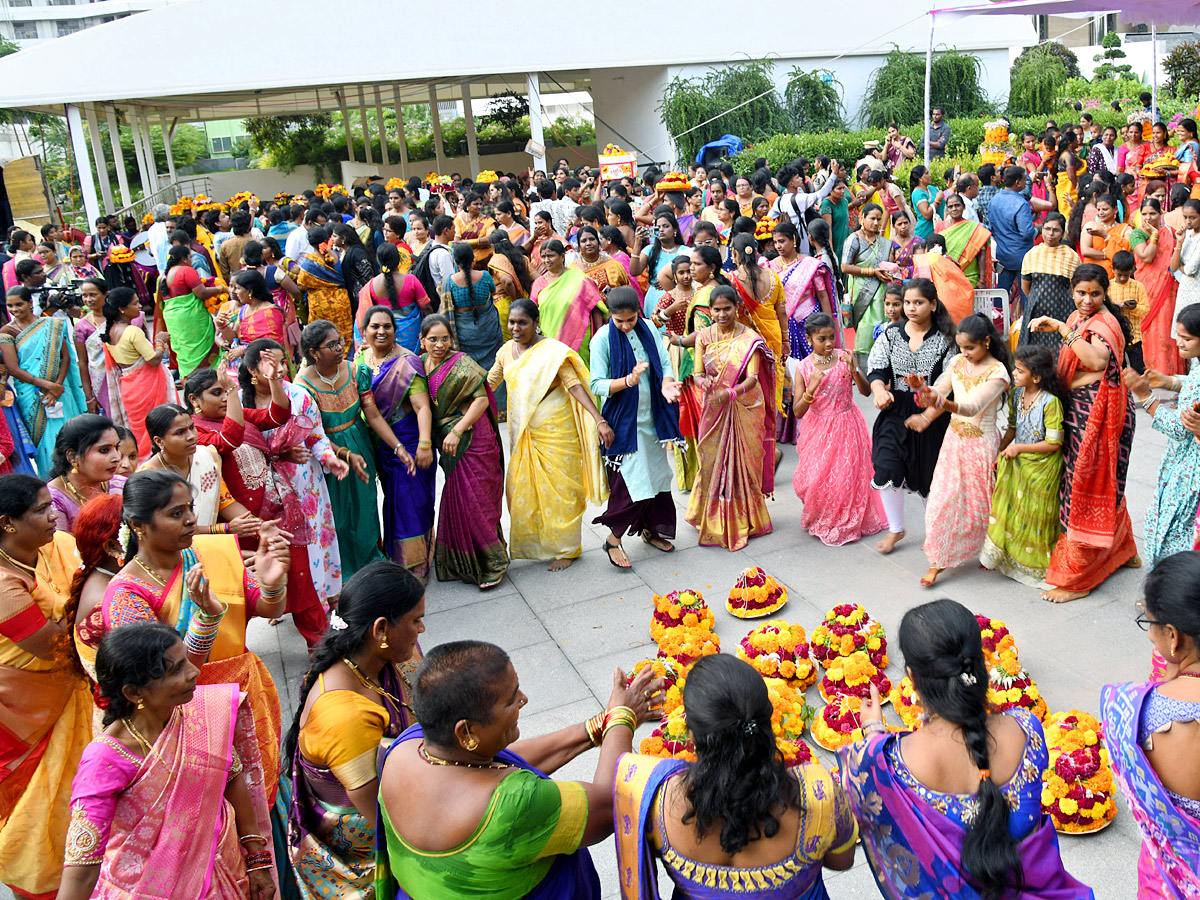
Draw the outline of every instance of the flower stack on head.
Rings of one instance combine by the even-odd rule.
[[[135,252],[128,247],[118,245],[109,252],[109,262],[119,264],[133,263],[136,259]]]
[[[146,227],[150,226],[154,224],[154,216],[150,213],[146,213],[141,220],[141,224]]]
[[[706,627],[679,625],[665,630],[661,638],[657,642],[659,648],[658,653],[659,658],[671,658],[685,670],[702,657],[720,653],[720,638]]]
[[[483,170],[476,176],[476,183],[481,184],[489,184],[498,180],[499,180],[499,174],[492,170]]]
[[[827,612],[824,622],[812,631],[810,641],[814,658],[827,668],[837,659],[859,651],[865,651],[874,665],[882,671],[888,664],[886,637],[882,626],[872,618],[860,604],[840,604]]]
[[[1010,154],[1008,123],[1002,119],[997,121],[985,123],[985,139],[980,148],[983,163],[1000,166]]]
[[[435,173],[431,173],[426,179],[432,193],[443,193],[451,191],[453,188],[452,180],[450,176],[439,175]]]
[[[678,171],[669,171],[663,175],[655,185],[655,187],[660,193],[675,192],[686,193],[692,186],[686,174]]]
[[[1128,115],[1127,120],[1127,124],[1140,124],[1142,129],[1142,141],[1150,141],[1152,138],[1152,132],[1153,118],[1151,114],[1148,110],[1138,110]]]
[[[778,611],[787,601],[787,590],[759,567],[752,567],[743,571],[730,591],[727,602],[727,610],[736,617],[745,619],[763,617]]]
[[[258,199],[251,191],[241,191],[232,196],[227,204],[230,209],[235,209],[239,208],[241,203],[246,202],[253,206],[258,204]]]
[[[332,186],[321,182],[315,189],[316,195],[321,198],[322,201],[328,201],[332,193]]]
[[[995,712],[1003,712],[1018,706],[1028,709],[1040,719],[1044,719],[1048,709],[1033,679],[1019,662],[1015,640],[1003,622],[976,613],[976,619],[980,626],[984,655],[989,677],[988,701]]]
[[[826,673],[819,686],[819,691],[825,702],[833,702],[836,695],[845,694],[869,701],[871,684],[875,685],[884,704],[889,701],[892,689],[892,683],[886,674],[873,663],[865,651],[858,651],[847,656],[834,659],[827,669]]]
[[[209,196],[202,194],[197,194],[193,199],[193,210],[197,212],[205,211],[212,209],[220,208],[222,205],[217,203]]]
[[[664,596],[654,595],[655,610],[650,626],[651,638],[658,643],[667,629],[682,625],[712,631],[715,623],[715,618],[699,591],[686,589],[679,591],[673,591]]]
[[[785,765],[790,767],[811,761],[813,757],[811,749],[802,739],[805,728],[815,719],[815,710],[806,704],[802,692],[782,678],[765,677],[764,679],[772,705],[772,729],[777,746],[785,761]]]
[[[682,700],[685,676],[680,672],[675,683],[664,689],[663,720],[648,738],[644,738],[638,750],[643,754],[665,758],[672,758],[692,761],[696,760],[695,745],[687,726]]]
[[[811,658],[804,628],[780,619],[768,621],[749,632],[741,641],[737,651],[737,656],[751,665],[765,677],[782,678],[799,691],[803,691],[817,681],[817,667]]]
[[[1079,834],[1097,831],[1107,826],[1116,815],[1113,776],[1108,751],[1103,745],[1102,726],[1096,718],[1078,709],[1063,713],[1055,713],[1046,719],[1044,729],[1049,755],[1049,767],[1043,775],[1042,806],[1060,833]]]
[[[274,199],[277,204],[281,205],[290,204],[293,200],[292,195],[286,191],[281,191],[275,195]]]
[[[194,197],[181,196],[176,205],[183,211],[192,211],[194,204]]]
[[[814,741],[825,750],[834,751],[855,741],[861,740],[864,736],[861,725],[861,714],[862,702],[860,698],[845,694],[835,697],[833,702],[826,704],[811,723],[811,730]],[[896,730],[888,725],[889,732]]]
[[[390,192],[394,190],[398,190],[404,188],[405,182],[398,177],[392,177],[387,180],[385,184],[385,191]]]
[[[905,728],[912,731],[919,730],[923,724],[924,710],[910,677],[906,676],[894,686],[891,696],[891,700]]]
[[[766,241],[773,239],[774,229],[778,223],[777,220],[769,217],[764,217],[756,224],[754,237],[756,241]]]

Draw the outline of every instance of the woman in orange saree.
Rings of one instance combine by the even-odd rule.
[[[221,338],[232,346],[226,358],[234,371],[246,347],[255,340],[266,338],[274,340],[284,347],[286,360],[290,363],[295,359],[295,348],[288,333],[286,312],[275,301],[262,274],[252,269],[245,269],[231,276],[231,302],[218,313],[216,322]]]
[[[474,255],[474,269],[486,271],[487,263],[492,254],[491,247],[488,237],[496,227],[495,220],[483,214],[484,197],[480,194],[470,194],[464,201],[462,210],[454,220],[456,241],[465,242],[471,247]]]
[[[0,878],[18,897],[52,899],[59,888],[62,858],[69,825],[69,782],[91,737],[92,701],[83,671],[68,658],[69,627],[62,623],[73,573],[79,564],[72,535],[55,530],[56,513],[44,483],[30,475],[0,475],[0,642]]]
[[[699,473],[685,519],[699,530],[699,544],[737,550],[746,546],[750,539],[773,530],[764,497],[773,493],[776,436],[775,375],[773,358],[761,336],[738,322],[738,292],[724,284],[712,290],[711,305],[713,324],[697,332],[696,359],[703,369],[694,376],[704,395],[698,433]]]
[[[236,684],[197,685],[199,670],[189,659],[188,648],[171,627],[155,623],[124,626],[104,639],[97,658],[98,683],[97,702],[104,710],[105,731],[85,749],[72,789],[70,830],[67,841],[60,900],[170,897],[215,900],[268,900],[278,892],[261,763],[258,755],[253,714]]]
[[[965,208],[962,198],[957,195],[952,195],[946,199],[946,218],[936,231],[945,238],[947,256],[957,263],[974,288],[989,288],[994,285],[992,259],[990,247],[991,232],[979,223],[964,218]]]
[[[1137,269],[1137,280],[1143,284],[1150,299],[1150,308],[1141,323],[1144,364],[1164,375],[1182,375],[1184,368],[1172,329],[1178,283],[1169,268],[1176,242],[1174,231],[1163,224],[1161,206],[1156,198],[1150,197],[1142,202],[1140,227],[1134,229],[1129,238],[1130,248],[1134,256]]]
[[[545,273],[548,267],[547,263],[542,257],[542,251],[546,244],[553,240],[565,245],[567,240],[554,232],[552,216],[548,211],[543,210],[536,213],[533,218],[533,234],[531,240],[524,246],[530,248],[530,265],[531,273],[535,278]]]
[[[1076,309],[1065,323],[1046,315],[1030,322],[1030,331],[1058,331],[1065,343],[1059,354],[1058,371],[1062,384],[1071,386],[1063,417],[1068,440],[1064,448],[1064,470],[1060,493],[1060,521],[1062,529],[1047,570],[1046,581],[1055,587],[1042,594],[1043,599],[1060,603],[1082,598],[1122,566],[1140,566],[1125,497],[1125,484],[1134,429],[1134,408],[1121,376],[1128,326],[1107,296],[1109,281],[1103,267],[1087,263],[1077,268],[1071,280]]]

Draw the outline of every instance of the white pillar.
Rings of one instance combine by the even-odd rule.
[[[929,33],[926,58],[924,94],[924,121],[925,125],[924,144],[924,164],[928,169],[930,161],[929,134],[931,115],[931,71],[934,40],[935,18],[935,13],[930,11]]]
[[[135,135],[141,143],[146,169],[145,175],[146,180],[143,184],[144,193],[158,192],[160,186],[158,180],[157,166],[154,156],[152,143],[149,131],[148,120],[141,113],[134,113],[133,118]]]
[[[100,216],[100,207],[93,178],[90,159],[79,108],[76,104],[66,104],[67,124],[74,156],[76,161],[87,220],[90,225]]]
[[[136,113],[131,108],[127,110],[126,115],[131,131],[143,197],[147,196],[153,192],[152,188],[139,125]]]
[[[359,84],[358,91],[360,121],[364,138],[366,160],[367,164],[374,164],[373,156],[372,140],[363,86]]]
[[[88,104],[84,107],[92,153],[101,190],[105,213],[112,214],[116,209],[113,202],[112,192],[107,170],[107,162],[94,105]]]
[[[393,84],[393,93],[394,111],[396,118],[399,145],[400,161],[402,176],[406,176],[409,163],[406,142],[406,137],[399,85]]]
[[[526,77],[527,87],[527,99],[529,107],[531,141],[538,147],[542,148],[540,155],[533,153],[533,168],[545,171],[546,167],[546,159],[544,149],[544,134],[542,118],[542,107],[540,99],[540,87],[537,73],[528,73]]]
[[[464,81],[461,86],[461,94],[466,125],[466,134],[470,169],[472,178],[476,178],[480,170],[480,164],[475,123],[472,106],[470,82]]]
[[[121,197],[120,204],[125,205],[132,205],[133,199],[129,188],[123,152],[120,142],[119,124],[117,118],[115,108],[110,104],[105,105],[105,114],[109,132],[109,136]]]
[[[165,115],[160,114],[159,119],[160,126],[162,133],[170,181],[174,184],[177,180],[176,169],[172,149],[173,125],[169,126]]]
[[[440,174],[449,174],[443,171],[446,167],[446,160],[444,150],[436,86],[431,82],[428,87],[430,110],[438,172]]]
[[[350,128],[349,115],[347,103],[344,95],[342,91],[335,91],[335,94],[343,120],[344,132],[346,144],[348,161],[352,162],[356,161]]]
[[[1157,110],[1158,108],[1158,59],[1157,36],[1156,24],[1152,23],[1151,28],[1152,54],[1152,107]]]
[[[374,88],[374,108],[376,116],[376,122],[381,145],[380,149],[382,162],[383,166],[390,166],[390,160],[387,135],[385,125],[381,97],[381,89],[377,84]]]

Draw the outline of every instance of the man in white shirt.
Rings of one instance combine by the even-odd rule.
[[[811,193],[804,193],[799,190],[804,182],[800,170],[791,166],[784,166],[778,173],[777,178],[785,192],[776,199],[768,214],[771,218],[782,219],[785,213],[798,230],[800,239],[796,248],[799,255],[809,255],[810,247],[805,219],[805,214],[808,209],[819,205],[832,191],[839,178],[844,178],[844,171],[837,160],[831,160],[830,169],[834,176],[828,179],[819,191]]]
[[[551,215],[552,225],[556,227],[554,220],[554,210],[558,202],[556,195],[556,187],[553,181],[542,179],[537,184],[536,188],[539,199],[531,204],[529,208],[529,218],[531,222],[538,212],[545,211]]]
[[[574,219],[576,208],[582,204],[583,185],[581,181],[574,177],[568,177],[563,181],[562,186],[564,195],[551,209],[552,216],[556,233],[566,237]]]
[[[307,254],[315,251],[309,240],[308,230],[325,224],[326,218],[320,210],[313,208],[306,211],[303,226],[295,229],[288,235],[285,244],[285,255],[294,261],[300,260]]]
[[[432,243],[429,249],[429,265],[430,273],[435,284],[441,286],[446,279],[456,271],[449,245],[453,241],[455,233],[454,221],[450,216],[443,215],[435,218],[431,225]]]
[[[154,255],[156,264],[161,274],[165,274],[170,246],[169,234],[170,230],[167,225],[167,220],[170,215],[170,207],[165,204],[156,204],[151,211],[154,221],[148,230],[147,239],[149,251]]]
[[[973,173],[966,173],[959,177],[956,186],[956,191],[963,198],[965,206],[964,211],[964,218],[979,223],[980,221],[974,202],[979,191],[980,183],[977,175]]]

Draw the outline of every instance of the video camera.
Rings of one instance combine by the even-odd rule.
[[[45,284],[38,288],[31,290],[32,298],[44,311],[55,310],[69,311],[73,308],[81,308],[83,304],[81,292],[82,280],[73,280],[68,284]]]

